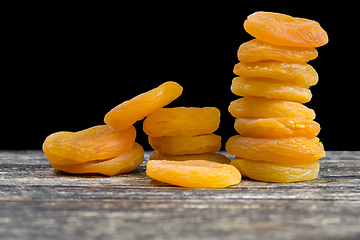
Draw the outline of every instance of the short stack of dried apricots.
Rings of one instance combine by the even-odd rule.
[[[144,132],[149,135],[149,142],[154,150],[150,156],[150,160],[147,165],[147,174],[157,180],[175,185],[186,187],[199,187],[216,188],[225,187],[239,183],[241,179],[241,175],[237,169],[229,164],[231,160],[227,157],[216,152],[220,150],[221,146],[221,136],[212,133],[218,129],[220,122],[220,111],[214,107],[194,108],[179,107],[177,108],[160,108],[149,115],[145,120],[143,124]]]
[[[231,160],[227,157],[216,152],[221,149],[221,136],[212,133],[218,129],[220,122],[220,111],[214,107],[197,108],[193,107],[177,107],[175,108],[160,108],[149,115],[145,120],[143,124],[143,130],[149,137],[149,142],[154,150],[150,156],[150,160],[205,160],[228,164]]]
[[[234,94],[243,97],[230,103],[229,111],[235,118],[235,129],[240,135],[231,137],[226,144],[226,150],[237,157],[230,163],[237,167],[242,175],[259,181],[278,182],[290,182],[316,179],[319,169],[318,159],[326,156],[323,146],[317,137],[320,130],[320,125],[314,121],[315,112],[302,104],[311,100],[312,95],[309,88],[318,82],[318,73],[307,62],[316,58],[318,54],[315,48],[325,45],[328,41],[327,34],[316,21],[300,18],[296,18],[283,14],[268,12],[256,12],[248,16],[244,24],[245,30],[256,39],[241,44],[238,53],[238,58],[240,62],[234,66],[234,73],[239,76],[233,79],[231,89]]]

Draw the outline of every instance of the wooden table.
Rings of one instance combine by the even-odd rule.
[[[360,239],[360,152],[327,152],[327,157],[321,160],[321,167],[318,179],[309,182],[289,183],[267,183],[244,179],[236,186],[223,189],[188,189],[162,184],[146,176],[144,164],[132,173],[112,177],[71,175],[52,169],[42,151],[0,151],[0,239],[157,239],[294,239]]]

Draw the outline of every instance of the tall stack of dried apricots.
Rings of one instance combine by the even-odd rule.
[[[133,125],[135,122],[142,119],[157,109],[163,107],[181,95],[182,91],[182,87],[178,84],[174,82],[166,82],[158,87],[133,98],[120,104],[107,113],[104,119],[105,125],[96,126],[77,132],[59,132],[49,135],[43,143],[43,150],[53,168],[70,173],[90,173],[101,174],[109,176],[130,172],[136,169],[144,160],[144,150],[139,144],[135,142],[136,135],[136,131]]]
[[[280,182],[289,182],[311,180],[316,178],[319,170],[319,158],[326,156],[323,146],[317,137],[320,130],[320,125],[314,121],[315,112],[302,104],[311,100],[312,95],[309,88],[318,82],[318,73],[307,62],[316,58],[318,54],[315,48],[325,45],[328,41],[327,34],[316,21],[300,18],[296,18],[283,14],[268,12],[256,12],[248,16],[244,24],[245,30],[256,39],[241,44],[238,53],[239,63],[234,66],[234,73],[239,76],[233,79],[231,89],[234,94],[243,97],[230,103],[229,111],[235,118],[235,129],[240,134],[230,138],[226,145],[226,150],[237,157],[230,163],[237,167],[242,175],[259,181]]]

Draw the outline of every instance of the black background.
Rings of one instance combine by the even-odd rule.
[[[59,131],[76,131],[102,124],[104,115],[111,109],[120,103],[170,80],[178,82],[184,89],[183,94],[167,107],[188,106],[198,107],[211,106],[219,108],[222,113],[220,127],[216,133],[223,137],[223,145],[230,136],[237,134],[233,127],[234,119],[227,111],[229,103],[238,98],[229,91],[233,76],[233,67],[237,62],[237,51],[240,44],[253,38],[243,30],[243,23],[247,16],[256,11],[272,11],[315,20],[329,33],[329,44],[318,49],[319,57],[309,62],[319,73],[319,83],[311,88],[313,99],[305,105],[314,109],[317,115],[315,120],[321,124],[322,129],[319,136],[326,150],[360,150],[358,121],[359,107],[357,72],[359,67],[358,54],[358,18],[354,1],[353,7],[344,2],[333,6],[314,4],[303,5],[274,3],[269,1],[248,3],[239,1],[235,4],[200,2],[185,4],[165,2],[156,5],[153,1],[128,3],[122,5],[101,5],[96,4],[72,5],[61,4],[18,6],[9,6],[6,27],[3,33],[5,56],[1,102],[2,106],[1,120],[3,129],[0,149],[39,149],[47,135]],[[137,141],[146,149],[150,149],[141,121],[135,124],[137,131]]]

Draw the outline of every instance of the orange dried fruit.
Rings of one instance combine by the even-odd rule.
[[[294,118],[236,118],[234,126],[238,133],[244,136],[250,137],[271,138],[277,138],[300,137],[305,137],[311,139],[315,137],[319,134],[320,130],[320,125],[316,122],[308,119]]]
[[[325,152],[322,144],[320,143],[318,138],[310,139],[302,137],[296,137],[276,139],[246,137],[239,135],[229,138],[226,144],[226,151],[231,154],[245,159],[254,160],[287,163],[304,163],[319,159],[325,156]]]
[[[163,107],[179,97],[182,93],[183,88],[178,84],[174,82],[169,81],[164,83],[158,87],[151,90],[147,92],[141,94],[131,99],[120,104],[114,108],[105,115],[104,122],[109,125],[113,127],[117,131],[122,131],[128,128],[132,125],[137,121],[142,119],[157,109]]]
[[[247,19],[244,23],[244,27],[246,31],[255,38],[275,45],[305,47],[319,47],[328,43],[328,38],[327,33],[323,30],[318,22],[302,18],[298,18],[283,14],[270,12],[255,12],[247,17]]]
[[[311,109],[307,107],[300,103],[280,100],[246,96],[231,102],[228,109],[231,115],[237,118],[304,118],[312,120],[315,118],[315,112]]]
[[[146,164],[147,169],[146,172],[148,176],[162,182],[168,183],[174,185],[191,188],[222,188],[237,184],[241,181],[241,174],[235,167],[228,164],[223,164],[202,160],[173,161],[161,160],[151,160]]]
[[[191,136],[173,136],[155,137],[149,136],[149,143],[152,147],[154,149],[164,154],[173,155],[199,154],[203,153],[207,153],[219,151],[221,147],[221,137],[217,135],[213,134],[205,134],[207,135]]]
[[[244,77],[251,77],[268,78],[280,80],[297,85],[301,87],[308,88],[314,85],[318,82],[318,75],[313,67],[306,63],[287,63],[275,61],[263,61],[259,62],[254,62],[248,63],[244,62],[240,62],[234,66],[234,74]]]
[[[310,102],[312,95],[310,90],[306,88],[300,87],[296,85],[282,81],[277,81],[273,79],[265,78],[236,77],[232,80],[231,91],[235,94],[239,96],[252,96],[269,98],[282,100],[289,101],[293,101],[303,103]]]
[[[76,132],[58,132],[50,135],[44,140],[43,148],[46,148],[48,152],[59,157],[59,159],[66,159],[65,161],[55,160],[52,162],[61,165],[66,165],[76,163],[81,163],[94,160],[103,160],[113,158],[130,150],[135,142],[136,132],[135,128],[132,126],[124,131],[119,132],[115,132],[113,128],[107,125],[100,125]]]
[[[236,157],[231,163],[231,165],[235,166],[240,172],[243,177],[248,177],[252,179],[260,181],[273,182],[291,182],[306,181],[316,179],[318,175],[319,169],[319,161],[315,160],[305,163],[281,163],[262,161],[255,161]]]
[[[149,160],[171,160],[175,161],[196,160],[203,160],[221,163],[224,164],[229,164],[231,161],[228,157],[222,154],[218,153],[207,153],[197,154],[177,155],[175,155],[177,156],[160,153],[159,151],[154,150],[149,157]]]
[[[178,107],[176,108],[161,108],[155,111],[148,116],[145,120],[143,124],[143,129],[146,134],[150,136],[156,137],[169,136],[180,136],[178,135],[191,136],[209,134],[217,130],[219,126],[220,122],[220,112],[217,108],[213,107],[196,108],[194,107]]]
[[[257,39],[254,39],[244,43],[239,47],[238,54],[238,59],[242,62],[256,62],[260,61],[273,60],[283,62],[291,62],[304,63],[317,58],[318,54],[317,50],[314,48],[295,47],[285,46],[281,46],[275,45],[261,41]]]
[[[113,176],[116,175],[130,172],[134,170],[139,167],[144,160],[144,150],[139,144],[135,142],[131,150],[116,157],[111,159],[105,160],[91,161],[84,163],[73,165],[65,165],[67,166],[57,164],[52,162],[53,158],[49,156],[48,157],[50,165],[54,168],[65,172],[77,174],[82,173],[101,174],[109,176]]]

